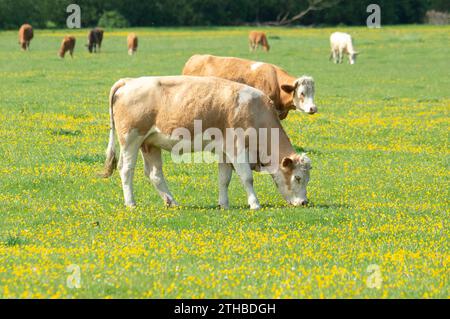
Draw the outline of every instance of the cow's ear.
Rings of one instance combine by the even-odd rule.
[[[288,157],[287,157],[282,160],[282,168],[285,169],[289,169],[294,167],[294,163],[292,159]]]
[[[289,94],[295,91],[295,86],[290,85],[286,84],[282,85],[281,86],[282,90]]]

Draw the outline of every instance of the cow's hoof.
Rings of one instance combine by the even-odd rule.
[[[261,208],[262,207],[258,204],[252,204],[251,206],[250,204],[250,209],[253,210],[260,210]]]
[[[125,208],[131,209],[135,209],[137,207],[136,203],[132,203],[124,205],[127,207]]]
[[[166,207],[170,208],[177,207],[178,205],[178,203],[171,197],[167,195],[165,195],[164,198],[164,200]]]
[[[224,210],[228,210],[229,208],[229,204],[227,203],[219,203],[219,208]]]
[[[173,201],[167,204],[166,204],[168,208],[174,208],[179,206],[179,204],[175,201],[173,199]]]

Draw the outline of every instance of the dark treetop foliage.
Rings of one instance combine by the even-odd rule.
[[[0,28],[5,29],[17,28],[23,23],[27,22],[38,28],[52,27],[64,27],[67,16],[66,7],[72,3],[80,4],[82,16],[82,27],[96,26],[105,12],[116,12],[125,18],[126,25],[133,26],[183,26],[206,25],[233,25],[274,21],[284,16],[291,17],[306,9],[308,5],[308,0],[161,0],[35,0],[0,0]],[[446,0],[342,0],[338,5],[319,11],[312,11],[294,24],[315,25],[334,25],[338,24],[357,25],[364,24],[368,15],[366,11],[367,5],[374,2],[380,4],[382,11],[382,24],[391,24],[422,23],[426,10],[433,9],[444,11],[449,11],[450,1]]]

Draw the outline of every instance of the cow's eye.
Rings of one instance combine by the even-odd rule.
[[[299,183],[300,183],[301,179],[301,177],[299,176],[295,176],[296,181]]]

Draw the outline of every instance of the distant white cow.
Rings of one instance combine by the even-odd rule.
[[[343,57],[344,53],[348,55],[350,64],[355,64],[357,55],[360,54],[353,48],[353,42],[352,38],[349,34],[340,32],[336,32],[331,35],[330,39],[331,51],[330,60],[333,59],[334,63],[338,64],[343,63]]]

